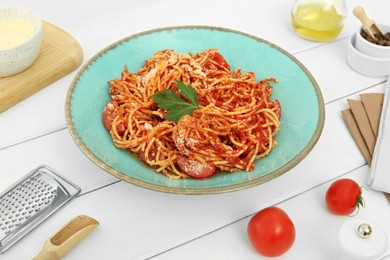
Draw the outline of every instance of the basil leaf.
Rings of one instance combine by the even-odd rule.
[[[176,83],[178,87],[180,93],[191,102],[194,106],[198,107],[198,102],[196,90],[191,86],[183,83],[184,82],[176,81]]]
[[[188,99],[191,103],[188,102],[182,99],[172,90],[163,90],[153,95],[152,98],[158,105],[160,109],[168,110],[165,116],[166,119],[172,121],[178,121],[181,117],[185,115],[190,114],[195,110],[199,108],[198,106],[198,102],[196,90],[191,86],[183,83],[179,81],[176,81],[179,91],[184,97]]]

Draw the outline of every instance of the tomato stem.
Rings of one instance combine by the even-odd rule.
[[[362,196],[362,188],[366,188],[362,186],[360,188],[360,192],[356,199],[355,208],[355,212],[356,210],[358,211],[354,214],[348,216],[351,217],[356,216],[359,212],[361,207],[363,207],[364,208],[366,204],[364,198]]]
[[[362,188],[364,188],[362,185],[360,188],[360,192],[357,198],[356,202],[356,206],[359,210],[360,206],[365,207],[365,201],[363,197],[362,196]]]

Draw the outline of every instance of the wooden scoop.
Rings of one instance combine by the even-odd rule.
[[[375,35],[375,34],[384,35],[384,34],[380,28],[376,25],[375,21],[371,19],[367,16],[365,11],[363,7],[361,6],[357,6],[353,9],[353,13],[362,23],[362,28],[368,35],[374,39],[376,38]]]
[[[74,218],[70,221],[64,226],[56,233],[46,240],[40,252],[33,260],[56,260],[60,259],[68,253],[72,249],[85,237],[99,225],[99,222],[92,218],[85,215],[81,215]]]

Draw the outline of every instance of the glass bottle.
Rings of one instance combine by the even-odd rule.
[[[342,30],[346,16],[347,11],[345,0],[296,0],[293,5],[291,12],[291,22],[295,32],[302,37],[309,40],[321,42],[326,42],[334,40]]]

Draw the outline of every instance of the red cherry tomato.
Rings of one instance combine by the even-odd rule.
[[[216,52],[215,52],[213,57],[212,59],[216,62],[222,67],[226,67],[229,71],[230,70],[230,66],[227,62],[226,60],[220,53]]]
[[[187,157],[183,156],[178,156],[176,161],[182,171],[188,175],[192,177],[201,179],[206,178],[211,176],[215,173],[216,169],[215,165],[206,163],[207,164],[204,164],[198,161],[188,159]]]
[[[153,162],[154,161],[155,161],[157,157],[157,153],[156,149],[152,148],[150,148],[148,154],[145,153],[147,152],[141,150],[139,154],[141,160],[151,167],[153,168],[157,168],[158,167],[149,164],[147,158],[146,154],[147,156],[148,155],[148,159]]]
[[[118,109],[119,107],[116,101],[111,100],[111,101],[107,103],[104,109],[102,117],[103,119],[103,123],[105,127],[108,131],[111,131],[112,125],[115,118],[118,114]],[[120,121],[117,125],[116,129],[118,134],[120,135],[124,134],[124,133],[126,129],[124,122]]]
[[[275,207],[269,207],[260,211],[253,216],[249,222],[247,231],[250,242],[257,252],[265,256],[272,257],[282,255],[291,248],[295,240],[295,228],[293,223],[287,214],[282,209]]]
[[[327,206],[332,213],[339,215],[348,215],[355,211],[355,209],[361,207],[359,206],[364,206],[364,201],[361,195],[362,192],[360,186],[353,180],[344,178],[335,181],[331,184],[326,193],[325,200]]]

